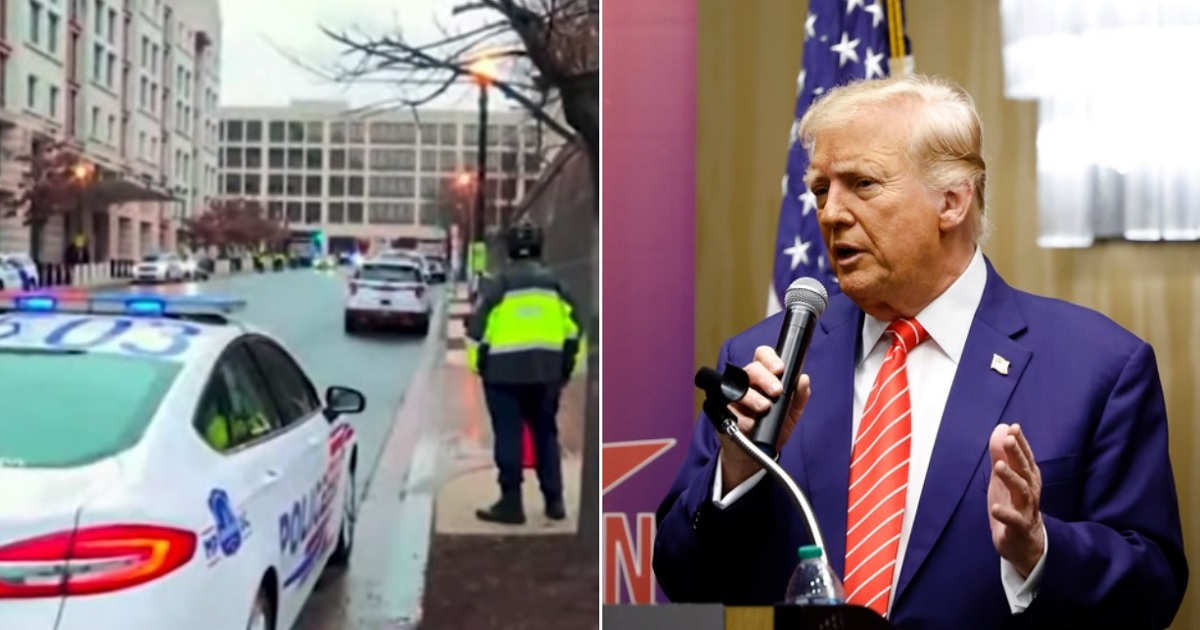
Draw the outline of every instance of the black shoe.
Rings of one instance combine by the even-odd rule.
[[[480,520],[487,522],[515,525],[520,525],[525,524],[526,518],[521,504],[502,499],[489,508],[476,510],[476,517]]]
[[[566,512],[564,503],[561,499],[559,500],[547,501],[545,509],[545,514],[549,519],[559,521],[566,519]]]

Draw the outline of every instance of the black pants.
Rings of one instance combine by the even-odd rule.
[[[542,493],[547,501],[561,501],[563,496],[561,466],[556,419],[562,386],[545,384],[521,385],[484,383],[485,396],[491,418],[494,435],[494,458],[499,471],[499,484],[504,495],[519,494],[523,476],[522,457],[523,453],[522,430],[525,422],[529,421],[537,460],[537,473]]]

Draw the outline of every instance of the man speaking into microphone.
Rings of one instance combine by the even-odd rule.
[[[811,165],[804,181],[817,200],[818,220],[840,288],[816,322],[775,445],[779,463],[806,493],[819,524],[831,565],[844,582],[848,602],[874,609],[900,628],[985,630],[1005,627],[1166,628],[1177,612],[1187,581],[1178,503],[1169,457],[1166,411],[1153,349],[1096,311],[1019,291],[1007,285],[980,250],[988,231],[981,124],[970,95],[947,81],[912,75],[903,78],[860,82],[832,90],[808,110],[798,128]],[[757,605],[781,604],[798,547],[809,542],[803,520],[782,487],[702,415],[678,477],[659,509],[654,566],[659,585],[673,601]],[[748,437],[782,392],[785,366],[774,350],[784,314],[767,319],[724,343],[717,367],[744,366],[752,387],[731,409]]]

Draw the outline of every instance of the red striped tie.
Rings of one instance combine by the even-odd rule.
[[[910,453],[911,409],[906,370],[907,352],[930,337],[915,319],[897,319],[889,325],[886,332],[892,336],[892,343],[866,402],[852,451],[849,488],[845,575],[844,583],[848,602],[870,608],[886,616],[903,519]]]

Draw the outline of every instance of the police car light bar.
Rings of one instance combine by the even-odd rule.
[[[82,313],[145,316],[227,314],[243,310],[246,305],[245,300],[226,296],[204,295],[163,295],[150,293],[120,292],[89,294],[85,292],[26,292],[13,295],[0,295],[0,311]]]

